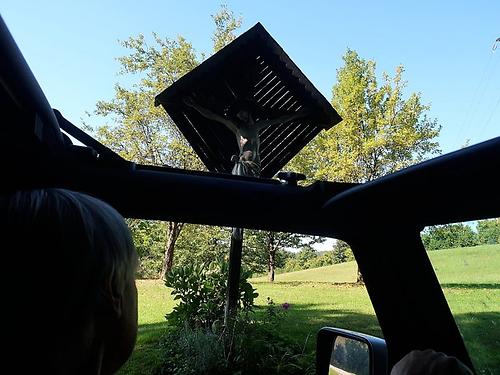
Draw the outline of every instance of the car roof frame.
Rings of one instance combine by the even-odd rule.
[[[119,158],[106,157],[106,152],[65,143],[59,129],[61,118],[54,115],[39,86],[4,24],[0,21],[1,30],[0,47],[3,57],[0,67],[0,93],[6,104],[15,107],[9,114],[18,115],[19,121],[10,126],[2,125],[0,151],[4,156],[2,194],[23,188],[60,187],[85,192],[101,198],[116,207],[124,216],[148,219],[168,220],[320,235],[344,239],[350,244],[365,279],[365,283],[387,344],[391,365],[411,349],[433,348],[456,356],[472,367],[470,359],[419,235],[424,226],[500,216],[500,187],[494,173],[500,169],[500,137],[422,163],[364,184],[346,184],[331,182],[317,182],[305,187],[282,184],[276,181],[180,170],[173,168],[137,165]],[[175,199],[180,193],[190,197],[186,200]]]

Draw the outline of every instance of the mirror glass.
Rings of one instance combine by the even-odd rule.
[[[345,337],[337,336],[332,347],[329,370],[329,375],[370,375],[370,358],[368,345],[366,343]]]

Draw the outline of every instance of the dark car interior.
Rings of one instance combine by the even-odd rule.
[[[125,217],[174,221],[318,235],[342,239],[351,245],[384,336],[387,355],[378,353],[372,360],[376,362],[387,361],[383,367],[372,366],[372,373],[383,373],[411,350],[429,348],[455,356],[472,369],[472,362],[420,238],[420,232],[425,226],[500,217],[500,137],[441,156],[367,183],[355,184],[321,181],[304,186],[268,178],[253,178],[135,164],[122,158],[64,118],[63,109],[59,112],[51,107],[2,19],[0,20],[0,106],[2,115],[0,150],[3,162],[1,193],[40,187],[60,187],[87,193],[108,202]],[[329,359],[333,336],[343,334],[335,331],[318,336],[317,373],[328,373],[322,364]],[[63,131],[78,139],[84,146],[74,145]]]

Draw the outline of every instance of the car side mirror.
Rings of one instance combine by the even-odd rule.
[[[324,327],[317,333],[316,364],[316,375],[387,375],[387,352],[385,340],[373,336],[341,329],[328,327]]]

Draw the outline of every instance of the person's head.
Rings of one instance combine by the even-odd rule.
[[[250,114],[248,110],[244,109],[240,109],[237,113],[236,116],[238,119],[245,123],[248,123],[250,119]]]
[[[97,366],[100,373],[111,373],[117,370],[128,358],[134,346],[137,332],[137,293],[135,287],[135,272],[137,264],[137,257],[129,230],[121,215],[107,204],[91,196],[62,189],[42,189],[29,191],[20,191],[1,198],[2,214],[1,237],[4,242],[7,263],[4,267],[8,278],[7,293],[8,324],[12,324],[10,347],[14,355],[17,349],[31,361],[44,361],[38,368],[53,373],[95,372]],[[29,367],[31,363],[27,361],[21,365]],[[24,344],[24,349],[15,347]]]
[[[225,115],[230,118],[235,118],[244,123],[244,124],[248,124],[256,116],[258,116],[259,110],[258,106],[256,104],[253,100],[245,99],[238,99],[231,103],[225,110]]]
[[[417,350],[413,350],[402,358],[393,368],[390,375],[447,375],[451,374],[458,375],[473,375],[472,371],[459,360],[455,357],[446,355],[446,354],[429,349],[423,351]]]

